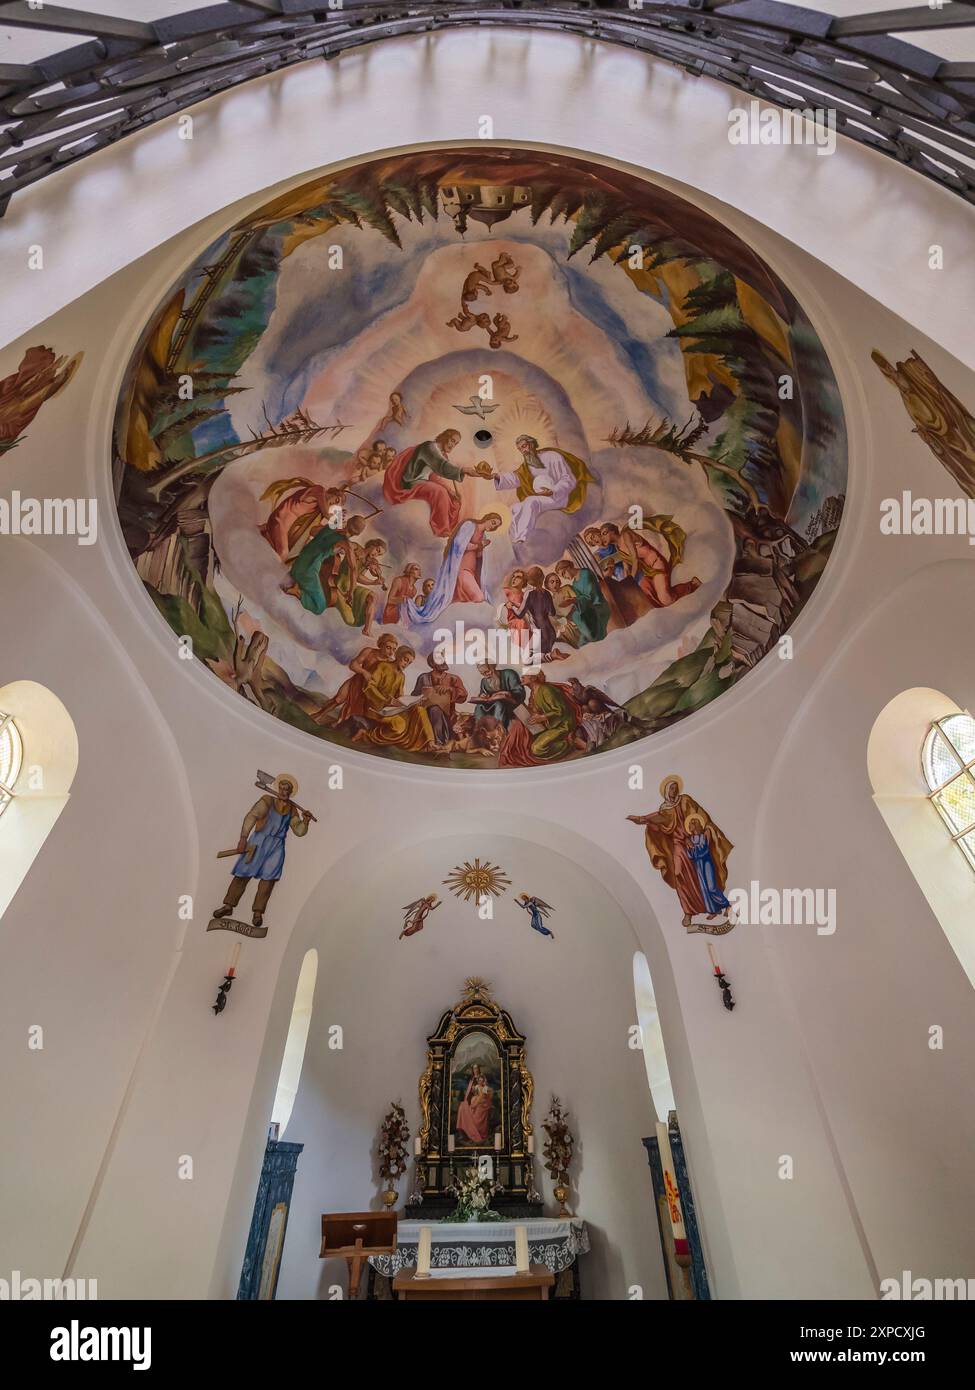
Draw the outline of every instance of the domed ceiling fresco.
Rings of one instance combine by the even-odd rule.
[[[115,431],[118,512],[131,557],[158,611],[212,673],[249,702],[308,735],[373,754],[450,768],[533,767],[617,749],[672,725],[729,689],[777,644],[818,583],[838,531],[846,479],[846,441],[838,390],[823,348],[796,299],[752,250],[715,220],[673,194],[617,170],[559,154],[480,147],[389,156],[318,178],[270,202],[227,232],[190,267],[147,328],[124,378]]]

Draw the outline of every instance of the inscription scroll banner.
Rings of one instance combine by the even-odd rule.
[[[207,927],[208,932],[216,930],[227,930],[249,938],[264,938],[267,934],[268,928],[264,926],[256,926],[229,918],[219,920],[211,919]]]

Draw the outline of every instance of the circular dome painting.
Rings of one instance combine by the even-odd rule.
[[[199,660],[241,697],[310,736],[384,757],[459,768],[537,767],[619,748],[674,724],[732,687],[776,644],[815,588],[836,537],[844,497],[847,448],[838,391],[822,346],[795,298],[748,245],[688,202],[630,175],[565,155],[483,147],[391,155],[318,178],[277,198],[229,230],[188,270],[146,330],[125,378],[115,427],[118,513],[132,558],[154,604]]]

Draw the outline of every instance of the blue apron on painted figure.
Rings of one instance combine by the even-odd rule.
[[[275,881],[279,880],[282,874],[285,860],[285,839],[291,823],[291,811],[281,814],[271,805],[264,825],[259,829],[254,829],[249,835],[245,852],[239,856],[232,870],[233,876]]]

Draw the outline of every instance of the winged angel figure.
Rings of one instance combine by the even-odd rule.
[[[543,917],[547,918],[555,910],[542,899],[522,892],[515,900],[518,906],[524,909],[529,915],[531,927],[537,932],[554,940],[554,933],[543,923]]]
[[[404,916],[403,928],[398,939],[408,937],[421,931],[425,925],[428,915],[441,904],[436,893],[431,893],[425,897],[416,900],[403,908]]]

